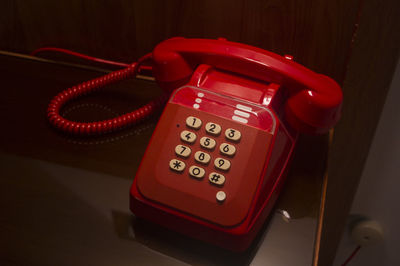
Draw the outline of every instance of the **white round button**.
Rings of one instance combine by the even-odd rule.
[[[222,191],[218,191],[216,194],[216,200],[221,203],[225,201],[226,197],[226,193]]]

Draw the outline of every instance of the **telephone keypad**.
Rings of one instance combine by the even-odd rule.
[[[201,181],[207,173],[209,184],[212,186],[223,187],[227,179],[221,172],[228,174],[231,167],[231,159],[224,158],[216,156],[214,158],[213,153],[216,146],[219,145],[219,155],[226,156],[232,158],[236,152],[236,146],[241,137],[241,133],[237,130],[232,128],[225,129],[225,136],[221,137],[222,127],[218,124],[208,120],[202,131],[201,129],[203,123],[200,118],[192,116],[188,116],[185,121],[187,127],[196,130],[196,133],[188,130],[183,130],[180,134],[181,141],[193,145],[189,147],[179,143],[175,148],[175,154],[184,159],[190,159],[192,152],[192,148],[196,149],[194,144],[198,136],[200,137],[199,148],[206,149],[209,153],[199,150],[194,152],[194,165],[191,165],[188,170],[188,176]],[[172,159],[169,165],[172,170],[178,172],[183,172],[186,166],[184,162],[177,159]],[[226,195],[224,191],[218,191],[216,194],[216,201],[221,204],[226,200]],[[213,161],[213,171],[208,172],[208,165],[212,159]],[[222,141],[224,138],[231,142],[236,142],[231,144]]]
[[[188,147],[184,145],[177,145],[175,149],[175,153],[179,156],[186,158],[188,158],[189,157],[191,153],[191,149]]]
[[[180,136],[182,141],[186,142],[191,144],[194,143],[197,137],[195,133],[185,130],[181,132]]]
[[[178,172],[182,172],[185,168],[186,166],[184,162],[176,159],[171,159],[169,163],[170,169]]]
[[[215,167],[220,170],[227,171],[229,170],[231,165],[230,161],[219,157],[215,159],[214,164]]]
[[[195,177],[193,178],[201,179],[203,178],[205,174],[205,170],[203,168],[196,166],[192,166],[189,168],[189,172],[190,176]]]
[[[209,182],[214,185],[221,186],[225,183],[225,179],[224,175],[214,172],[213,172],[209,174]]]
[[[199,118],[191,116],[187,117],[186,121],[186,125],[191,128],[195,129],[199,129],[201,127],[202,123],[202,122]]]
[[[234,156],[235,152],[236,154],[236,150],[235,146],[232,145],[227,143],[222,143],[219,148],[221,153],[227,156]]]
[[[199,151],[197,151],[194,156],[195,160],[200,163],[204,164],[208,164],[210,162],[211,156],[207,153]]]
[[[206,149],[212,150],[213,149],[214,149],[216,145],[216,141],[214,139],[207,137],[202,137],[200,140],[200,146]]]
[[[228,128],[225,132],[225,137],[229,140],[236,142],[240,141],[241,135],[240,131],[237,130],[232,128]]]
[[[221,132],[221,126],[217,124],[210,122],[206,124],[205,129],[208,134],[215,135],[219,135]]]

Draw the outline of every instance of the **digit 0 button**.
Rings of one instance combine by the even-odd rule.
[[[221,174],[214,172],[213,172],[209,174],[209,182],[214,185],[221,186],[225,183],[225,177]]]
[[[175,148],[175,153],[179,156],[186,158],[190,156],[191,152],[191,149],[189,147],[182,145],[177,145]]]
[[[216,158],[214,162],[215,167],[218,169],[225,171],[229,170],[231,165],[230,161],[222,158]]]
[[[236,150],[235,146],[232,145],[227,143],[222,143],[220,146],[220,152],[225,155],[229,156],[233,156],[236,152]]]
[[[206,124],[205,128],[207,133],[211,134],[212,135],[219,135],[221,132],[221,126],[217,124],[210,122]]]
[[[199,129],[201,127],[202,123],[202,121],[198,118],[192,116],[188,116],[190,117],[187,117],[186,121],[186,125],[191,128],[195,129]]]
[[[206,149],[207,149],[211,150],[215,148],[216,144],[216,141],[213,139],[206,137],[202,137],[200,140],[200,146]]]
[[[197,137],[195,133],[185,130],[181,132],[180,136],[182,141],[189,143],[194,143]]]
[[[182,172],[185,168],[185,163],[181,161],[176,159],[171,159],[169,163],[170,169],[178,172]]]
[[[229,128],[225,131],[225,135],[228,140],[234,141],[236,142],[240,140],[241,136],[241,135],[240,131],[239,131],[235,129]]]
[[[211,158],[212,157],[208,154],[204,152],[198,151],[197,151],[194,156],[195,160],[200,163],[207,164],[208,164]]]
[[[192,166],[189,168],[189,172],[190,176],[195,177],[193,178],[201,179],[203,178],[205,174],[205,170],[203,168],[196,166]]]

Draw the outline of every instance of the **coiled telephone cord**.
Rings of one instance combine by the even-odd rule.
[[[135,124],[150,116],[152,114],[161,108],[167,100],[167,96],[166,94],[133,111],[111,119],[95,122],[90,122],[88,123],[71,121],[61,116],[60,113],[61,108],[68,102],[78,97],[94,92],[103,87],[122,80],[135,77],[142,62],[151,58],[151,53],[139,58],[138,62],[134,63],[123,69],[112,72],[108,74],[82,83],[67,89],[55,96],[51,101],[47,110],[47,116],[49,121],[53,126],[61,131],[71,134],[83,136],[90,135],[97,135],[115,131]]]

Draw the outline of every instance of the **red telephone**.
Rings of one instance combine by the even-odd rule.
[[[261,49],[220,39],[216,40],[173,38],[159,44],[148,58],[152,59],[154,77],[161,87],[171,94],[148,146],[130,191],[131,210],[136,215],[192,237],[203,240],[228,249],[240,251],[248,247],[266,219],[283,185],[287,168],[299,133],[323,133],[330,129],[339,119],[343,93],[336,82],[326,76],[315,73],[292,61],[290,57],[282,57]],[[122,127],[144,117],[154,109],[157,104],[152,103],[139,110],[116,119],[94,123],[77,123],[65,120],[57,114],[62,105],[68,100],[88,90],[125,77],[137,71],[139,64],[133,64],[131,69],[122,70],[112,76],[82,84],[59,95],[51,103],[48,110],[49,119],[55,126],[66,131],[84,134],[90,134]]]

